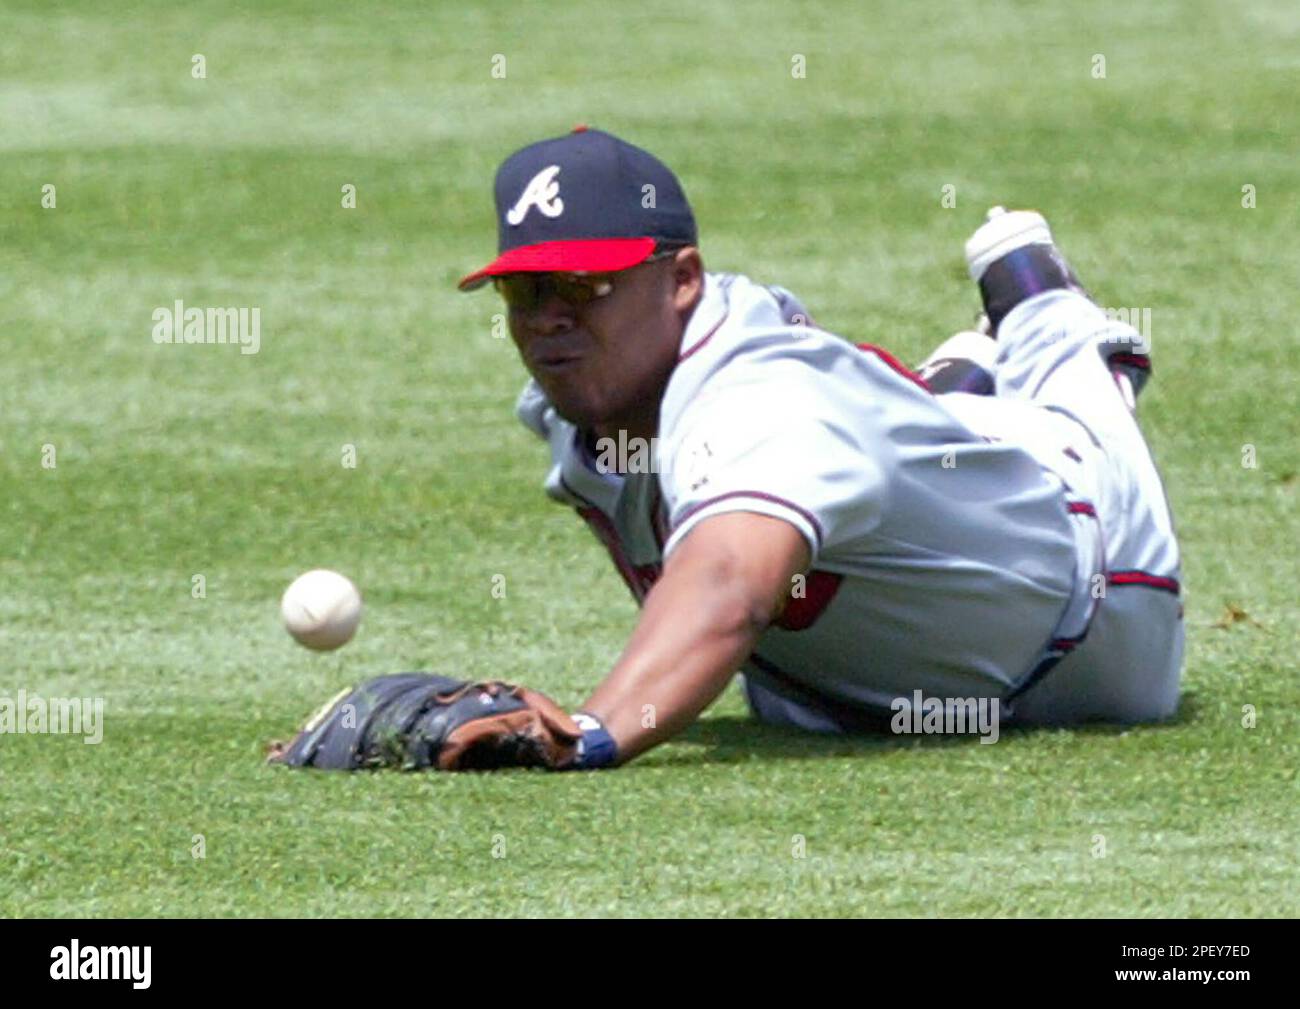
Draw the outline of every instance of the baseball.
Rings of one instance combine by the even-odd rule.
[[[332,570],[319,569],[306,572],[293,581],[283,595],[281,602],[281,614],[287,630],[299,643],[311,649],[323,651],[335,649],[346,643],[353,637],[359,624],[362,608],[361,596],[355,585],[347,577]]]

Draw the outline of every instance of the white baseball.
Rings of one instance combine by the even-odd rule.
[[[361,616],[362,600],[357,588],[346,576],[330,570],[319,569],[306,572],[291,583],[281,599],[281,613],[287,630],[298,642],[309,648],[322,651],[335,649],[349,641],[355,633]]]

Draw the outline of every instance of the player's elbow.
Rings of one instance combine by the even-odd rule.
[[[768,626],[776,613],[777,605],[772,587],[761,582],[739,559],[724,555],[713,557],[701,573],[704,589],[702,594],[709,624],[717,633],[744,640],[757,638]]]
[[[757,638],[778,614],[789,595],[792,576],[806,569],[810,552],[799,531],[781,520],[749,513],[731,513],[704,520],[684,541],[675,566],[671,561],[666,575],[678,574],[694,583],[686,590],[691,598],[699,601],[705,619],[713,630],[750,642]]]

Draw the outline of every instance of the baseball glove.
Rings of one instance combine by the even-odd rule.
[[[500,681],[468,682],[425,673],[405,673],[378,677],[336,696],[314,715],[290,744],[272,743],[267,761],[293,766],[350,770],[388,767],[405,769],[474,770],[513,766],[565,767],[574,760],[581,732],[565,712],[542,693]]]

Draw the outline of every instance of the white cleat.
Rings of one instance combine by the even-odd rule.
[[[1006,211],[1002,206],[995,206],[988,211],[985,222],[965,244],[965,255],[971,279],[978,283],[989,266],[1009,253],[1025,246],[1034,244],[1053,245],[1052,233],[1044,217],[1035,211]]]
[[[990,334],[995,336],[1003,318],[1019,303],[1042,292],[1055,289],[1066,289],[1088,296],[1055,244],[1050,228],[1042,215],[1034,211],[1006,211],[1001,205],[989,209],[986,220],[966,242],[965,252],[969,274],[979,287]]]

